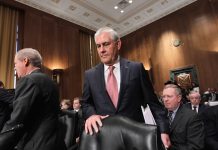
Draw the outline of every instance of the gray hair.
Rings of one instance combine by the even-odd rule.
[[[192,90],[192,91],[189,92],[189,96],[193,94],[197,94],[201,99],[201,94],[197,91]]]
[[[22,60],[26,58],[30,61],[29,62],[32,66],[41,68],[42,62],[42,58],[40,54],[37,50],[30,48],[25,48],[20,50],[16,53],[16,55],[17,59]]]
[[[94,39],[95,37],[95,41],[96,41],[96,37],[100,35],[100,34],[105,32],[110,33],[112,40],[115,41],[119,40],[120,38],[117,32],[113,29],[109,27],[103,27],[99,29],[98,29],[95,34]]]
[[[176,92],[178,95],[182,95],[181,89],[178,85],[172,84],[168,84],[164,86],[164,89],[170,88],[174,88]]]

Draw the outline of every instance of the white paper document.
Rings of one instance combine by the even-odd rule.
[[[145,122],[145,124],[156,125],[156,123],[152,113],[148,104],[146,108],[145,109],[142,105],[141,107]]]

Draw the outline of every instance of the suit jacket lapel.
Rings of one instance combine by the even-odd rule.
[[[100,81],[95,83],[98,85],[96,86],[102,89],[104,89],[104,93],[100,93],[105,95],[103,97],[107,98],[104,100],[108,101],[109,101],[109,102],[114,109],[115,109],[115,108],[111,100],[109,95],[108,95],[105,82],[104,71],[104,64],[102,63],[97,66],[96,67],[96,72],[95,77],[96,75],[96,81]]]
[[[125,92],[125,90],[128,84],[130,71],[129,66],[129,61],[125,59],[121,58],[120,59],[120,79],[121,77],[120,81],[121,79],[120,88],[118,102],[118,107],[117,107],[118,109],[121,102],[123,96]]]
[[[188,106],[191,110],[192,108],[192,104],[190,103],[189,102]]]
[[[173,131],[173,130],[176,126],[179,122],[180,124],[180,120],[182,120],[183,116],[184,118],[183,112],[181,108],[183,106],[180,106],[176,113],[176,116],[174,118],[173,123],[172,121],[170,132]]]
[[[104,65],[102,63],[97,66],[96,67],[96,76],[95,74],[96,78],[97,79],[95,80],[100,82],[96,82],[100,84],[97,86],[103,89],[105,89],[106,92],[105,80],[104,75]]]

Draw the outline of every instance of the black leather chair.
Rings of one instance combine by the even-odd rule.
[[[158,150],[158,149],[157,126],[152,125],[148,125],[141,123],[136,122],[129,119],[125,117],[117,116],[112,116],[114,117],[109,117],[103,120],[103,127],[100,128],[100,132],[96,134],[92,135],[86,134],[84,131],[81,138],[81,140],[80,146],[79,150]]]
[[[0,150],[14,150],[15,148],[15,147],[20,139],[23,135],[23,125],[21,124],[19,124],[15,126],[10,129],[5,131],[1,133],[0,134]]]
[[[76,139],[76,132],[78,121],[78,114],[72,110],[62,110],[62,114],[59,116],[60,128],[60,134],[64,140],[65,144],[66,144],[67,150],[73,150],[77,148]]]

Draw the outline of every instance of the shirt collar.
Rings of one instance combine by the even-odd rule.
[[[37,67],[37,68],[34,69],[29,72],[28,74],[30,74],[36,70],[40,70],[41,69]]]
[[[197,108],[200,106],[198,105],[192,105],[192,108],[196,107]]]
[[[179,105],[177,108],[173,110],[173,114],[177,112],[179,107]]]
[[[119,68],[120,64],[120,56],[118,56],[116,63],[112,65],[116,68]],[[109,65],[104,64],[104,69],[105,73],[109,68]]]

